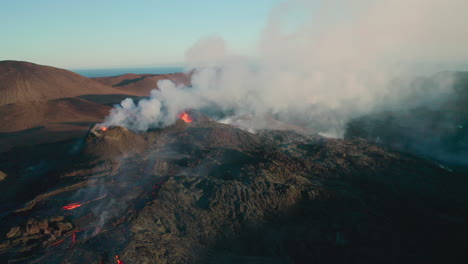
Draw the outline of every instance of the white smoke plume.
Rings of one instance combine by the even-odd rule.
[[[136,104],[130,99],[124,100],[119,107],[115,108],[105,122],[109,125],[120,125],[138,131],[144,131],[150,128],[167,126],[174,122],[180,112],[186,109],[213,107],[232,115],[273,116],[277,119],[337,136],[342,136],[344,123],[349,119],[378,108],[399,105],[401,97],[419,95],[416,91],[408,91],[407,85],[396,85],[395,78],[408,78],[412,74],[424,74],[457,67],[468,60],[468,17],[465,13],[468,8],[468,0],[388,0],[372,1],[368,0],[346,1],[333,0],[325,1],[290,0],[282,2],[272,10],[264,30],[258,41],[258,50],[255,55],[249,57],[231,53],[221,37],[204,38],[186,53],[188,70],[195,69],[192,79],[192,88],[177,87],[169,81],[158,82],[159,90],[154,90],[149,99],[140,101]],[[443,94],[450,88],[450,77],[437,87],[437,92]]]

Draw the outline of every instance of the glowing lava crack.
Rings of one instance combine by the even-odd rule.
[[[72,210],[87,204],[104,198],[108,195],[106,194],[102,196],[92,200],[83,203],[75,202],[77,203],[72,203],[62,207],[63,210]]]
[[[189,123],[193,122],[193,120],[190,115],[186,112],[182,112],[184,113],[181,113],[178,117],[187,123]]]

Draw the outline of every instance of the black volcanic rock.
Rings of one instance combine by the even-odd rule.
[[[263,130],[255,134],[199,117],[189,124],[180,120],[174,126],[139,134],[117,127],[103,131],[97,126],[89,132],[83,152],[73,165],[46,176],[57,181],[25,205],[4,214],[1,220],[0,260],[21,263],[115,263],[115,254],[125,263],[422,263],[460,263],[468,256],[463,245],[468,231],[465,224],[468,217],[467,174],[447,170],[426,160],[391,152],[360,139],[350,140],[329,139],[316,135],[302,135],[295,132]],[[55,224],[40,222],[57,217],[70,228],[58,233]],[[67,211],[62,206],[78,202],[83,206]],[[26,234],[27,240],[18,239]]]

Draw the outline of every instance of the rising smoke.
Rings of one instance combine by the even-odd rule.
[[[398,86],[396,80],[403,78],[411,79],[413,75],[423,75],[459,66],[468,58],[468,18],[465,13],[468,8],[468,0],[393,0],[321,1],[291,0],[282,2],[272,10],[258,43],[257,53],[252,56],[241,56],[230,51],[221,37],[204,38],[186,52],[187,70],[194,70],[191,87],[178,87],[169,81],[158,82],[159,90],[154,90],[149,98],[136,103],[128,98],[114,109],[106,120],[107,125],[120,125],[136,131],[144,131],[150,128],[167,126],[175,122],[178,114],[188,108],[201,109],[207,108],[216,109],[234,120],[236,116],[251,115],[257,117],[267,116],[339,137],[343,135],[343,129],[348,120],[367,113],[381,109],[399,107],[403,101],[407,104],[412,102],[409,97],[422,98],[428,96],[435,98],[451,89],[451,76],[446,74],[438,87],[432,89],[430,95],[425,90],[409,91],[407,85]]]

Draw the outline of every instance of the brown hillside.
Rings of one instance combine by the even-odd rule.
[[[66,98],[60,99],[36,102],[9,104],[0,107],[0,132],[11,132],[23,130],[39,126],[45,126],[49,124],[71,122],[98,122],[109,113],[110,107],[98,104],[85,100],[77,98]]]
[[[13,103],[72,97],[87,94],[120,94],[125,93],[121,90],[112,88],[78,74],[65,70],[48,66],[37,65],[33,63],[18,61],[0,61],[0,105]],[[132,91],[125,91],[127,93]]]
[[[170,74],[126,74],[118,76],[108,77],[98,77],[93,79],[101,83],[123,91],[141,96],[146,96],[150,95],[150,90],[157,88],[157,83],[158,81],[167,79],[172,81],[177,84],[184,85],[190,85],[190,74],[182,73],[174,73]]]
[[[0,106],[0,152],[15,146],[39,144],[39,143],[52,142],[73,138],[85,135],[91,124],[103,121],[104,117],[107,116],[111,107],[91,102],[83,99],[75,98],[65,98],[59,99],[11,104]]]
[[[148,77],[155,76],[155,74],[135,74],[130,73],[121,75],[117,76],[113,76],[99,77],[91,78],[99,82],[109,86],[113,86],[118,84],[126,80],[135,80],[144,77]]]

